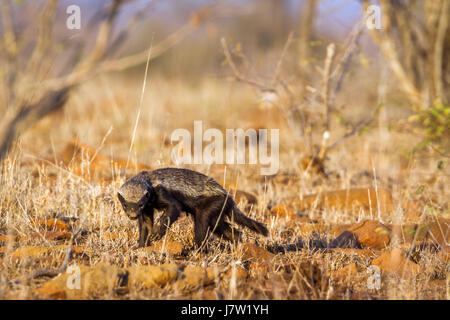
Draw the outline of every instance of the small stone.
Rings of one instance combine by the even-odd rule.
[[[256,261],[261,262],[271,262],[272,260],[275,256],[274,254],[262,248],[250,243],[241,243],[238,248],[238,251],[242,253],[242,256],[241,256],[243,260],[248,260],[254,262]]]

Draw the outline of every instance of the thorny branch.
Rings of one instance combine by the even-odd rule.
[[[307,104],[316,103],[317,98],[321,95],[324,112],[324,123],[325,131],[323,135],[322,144],[317,156],[318,160],[321,161],[325,158],[327,151],[335,147],[344,140],[358,132],[373,121],[373,117],[359,124],[348,133],[339,138],[328,148],[330,114],[334,100],[340,89],[346,72],[350,63],[353,54],[357,47],[357,44],[365,25],[363,19],[354,27],[347,40],[345,46],[346,50],[339,55],[336,65],[333,69],[332,67],[335,56],[335,44],[330,44],[327,49],[327,56],[322,76],[322,91],[316,90],[310,98],[308,98]],[[277,64],[270,86],[263,83],[244,77],[234,62],[225,38],[221,39],[224,54],[234,76],[237,81],[247,84],[258,89],[263,92],[273,92],[279,96],[285,93],[288,97],[289,105],[285,110],[288,114],[285,118],[292,130],[293,114],[297,111],[302,111],[306,104],[295,106],[295,95],[288,84],[279,79],[280,67],[285,56],[287,49],[292,41],[292,34],[290,34],[283,49],[281,57]],[[280,92],[279,88],[283,89]]]

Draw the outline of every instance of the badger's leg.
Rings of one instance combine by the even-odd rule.
[[[201,219],[195,219],[194,226],[194,241],[197,247],[197,248],[201,248],[204,249],[206,245],[206,241],[208,238],[210,231],[209,225],[204,223]]]
[[[181,211],[181,209],[177,203],[169,203],[167,207],[162,215],[159,220],[159,225],[156,229],[156,231],[152,234],[152,238],[156,240],[161,239],[165,234],[168,228],[177,220],[180,215]]]
[[[233,228],[229,222],[225,221],[225,216],[229,217],[234,204],[232,201],[228,200],[226,205],[218,211],[221,212],[222,210],[222,213],[211,220],[212,229],[215,225],[214,233],[218,236],[222,236],[224,239],[237,243],[241,238],[241,233],[237,229]],[[217,223],[217,219],[221,219],[218,221]]]
[[[138,247],[140,247],[149,246],[151,241],[150,236],[152,232],[153,226],[153,221],[154,211],[153,207],[146,207],[138,219],[139,229],[140,234],[139,237]]]
[[[197,210],[194,220],[194,242],[197,247],[205,250],[206,246],[206,242],[208,238],[211,231],[213,230],[216,219],[212,218],[216,214],[217,208],[211,206],[211,207],[204,209]]]
[[[217,199],[210,199],[207,205],[203,208],[199,208],[196,213],[194,221],[194,241],[197,246],[204,248],[210,233],[213,232],[218,235],[222,235],[224,230],[227,229],[226,223],[224,219],[228,212],[229,208],[228,204],[224,206],[224,199],[219,198]]]
[[[224,239],[235,243],[235,244],[240,241],[242,236],[241,232],[234,228],[227,222],[223,221],[220,227],[218,235],[222,235]]]

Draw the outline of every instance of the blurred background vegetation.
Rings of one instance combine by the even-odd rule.
[[[0,156],[4,156],[21,133],[40,119],[65,105],[68,95],[76,88],[99,76],[133,79],[140,83],[149,53],[151,78],[155,81],[179,81],[187,88],[195,89],[206,81],[239,82],[253,90],[253,97],[241,102],[266,107],[278,106],[278,115],[285,118],[287,125],[304,140],[309,135],[308,145],[314,155],[321,144],[322,133],[337,125],[344,127],[344,133],[361,133],[372,125],[376,113],[377,121],[385,121],[388,128],[392,128],[392,119],[413,127],[413,134],[423,137],[422,144],[415,151],[436,143],[434,150],[448,156],[450,33],[448,29],[449,4],[447,0],[423,1],[278,0],[188,1],[88,0],[4,0],[1,4],[0,96],[3,134]],[[81,8],[81,30],[66,29],[67,7],[75,4]],[[369,5],[379,6],[381,16],[381,29],[369,30],[366,26]]]

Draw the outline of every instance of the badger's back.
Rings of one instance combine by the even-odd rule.
[[[163,168],[161,169],[157,169],[148,173],[149,180],[154,188],[160,186],[170,191],[182,194],[188,197],[196,198],[200,197],[219,196],[227,194],[226,190],[215,181],[214,179],[203,174],[192,170],[180,168]]]

